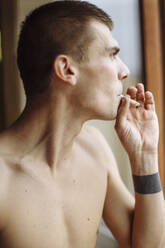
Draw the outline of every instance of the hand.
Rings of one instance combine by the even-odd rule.
[[[144,93],[144,88],[143,84],[139,84],[135,86],[137,87],[132,87],[127,90],[127,96],[122,99],[122,103],[119,107],[116,122],[115,128],[118,135],[129,156],[133,156],[138,153],[144,152],[151,153],[157,152],[158,142],[159,131],[157,117],[155,112],[155,108],[154,101],[152,93],[148,91]],[[141,103],[144,107],[139,107],[137,108],[129,102],[129,98],[133,99]]]

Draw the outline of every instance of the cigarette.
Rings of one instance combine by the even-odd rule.
[[[141,107],[144,106],[140,103],[132,99],[128,99],[130,100],[128,101],[136,107]],[[121,99],[125,96],[121,94],[121,96],[120,94]]]

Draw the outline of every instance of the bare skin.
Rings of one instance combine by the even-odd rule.
[[[157,154],[158,128],[154,107],[154,101],[151,93],[145,93],[142,85],[128,89],[128,93],[131,98],[141,102],[144,106],[141,110],[131,108],[127,96],[119,108],[120,100],[119,96],[122,92],[121,80],[127,77],[130,72],[116,54],[118,45],[106,26],[97,22],[91,22],[90,24],[97,34],[89,50],[89,61],[81,64],[77,63],[67,55],[59,55],[54,62],[53,67],[50,88],[44,94],[27,104],[24,113],[11,127],[0,134],[0,248],[95,248],[98,229],[102,216],[122,248],[163,247],[164,222],[164,200],[162,192],[152,195],[141,195],[135,194],[135,200],[123,184],[117,169],[116,162],[110,149],[102,136],[94,127],[84,127],[84,122],[90,119],[98,119],[111,120],[116,118],[116,130],[130,158],[132,172],[141,175],[154,173],[158,171]]]
[[[93,139],[95,135],[92,135],[91,128],[83,128],[82,132],[76,138],[72,154],[69,154],[69,158],[59,163],[59,167],[53,172],[48,168],[44,162],[39,160],[36,152],[35,157],[31,154],[22,159],[13,154],[13,156],[1,155],[1,182],[3,182],[1,190],[1,213],[0,217],[1,221],[1,240],[0,247],[5,248],[17,248],[21,247],[28,248],[33,247],[37,248],[46,247],[95,247],[96,239],[99,225],[102,215],[107,185],[107,168],[104,162],[100,163],[102,155],[95,144],[99,142],[98,138]],[[10,142],[6,148],[6,152],[10,145]],[[40,156],[40,148],[38,153]],[[98,157],[98,151],[100,154]]]
[[[92,127],[83,127],[81,131],[74,140],[74,144],[71,151],[56,167],[50,168],[46,162],[46,158],[41,157],[46,146],[48,146],[46,138],[39,146],[32,148],[32,152],[25,154],[28,149],[25,139],[31,138],[25,129],[30,127],[23,125],[24,132],[24,137],[23,142],[16,134],[14,138],[12,133],[16,133],[16,126],[1,134],[1,150],[5,151],[1,155],[1,180],[3,186],[1,190],[1,248],[38,247],[95,247],[98,229],[102,217],[108,182],[109,168],[111,172],[111,176],[115,174],[121,188],[120,194],[124,193],[127,198],[130,198],[131,208],[127,203],[128,210],[132,211],[134,201],[132,197],[125,188],[119,176],[113,156],[108,146],[100,133]],[[22,130],[19,129],[19,136]],[[99,148],[102,147],[102,152]]]

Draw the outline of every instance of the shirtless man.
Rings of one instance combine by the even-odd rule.
[[[118,57],[119,46],[111,33],[112,21],[103,11],[88,3],[76,1],[61,1],[47,4],[34,11],[26,20],[22,28],[18,48],[18,64],[27,97],[27,103],[24,111],[18,120],[9,128],[0,133],[0,248],[95,248],[98,230],[102,216],[122,248],[164,248],[165,213],[163,193],[160,186],[157,157],[158,131],[158,124],[154,108],[154,101],[151,92],[145,92],[142,84],[129,88],[119,107],[122,90],[121,80],[127,77],[129,73],[128,69]],[[111,120],[116,119],[116,130],[123,145],[128,153],[135,183],[135,198],[128,192],[121,179],[112,152],[101,134],[95,128],[84,126],[85,121],[92,119]],[[144,106],[136,108],[130,104],[129,97],[140,102]],[[153,188],[149,187],[151,181]]]

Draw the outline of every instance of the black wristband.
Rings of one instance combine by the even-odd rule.
[[[133,175],[133,179],[134,183],[135,192],[142,194],[150,194],[157,193],[161,191],[161,183],[159,173],[156,173],[151,175],[147,175],[141,176]]]

